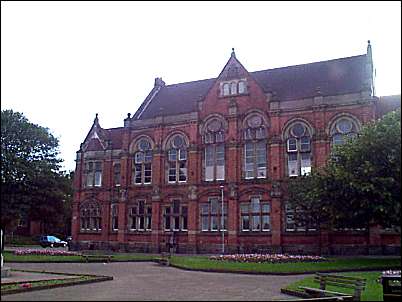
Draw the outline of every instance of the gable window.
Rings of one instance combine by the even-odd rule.
[[[130,231],[150,231],[152,227],[152,204],[147,204],[144,200],[140,200],[133,204],[129,205],[128,212],[129,217],[128,218],[128,226]]]
[[[246,232],[250,232],[270,231],[270,204],[267,202],[261,202],[259,197],[252,197],[249,203],[240,203],[240,215],[241,219],[240,223],[241,231]]]
[[[97,203],[89,203],[87,202],[82,205],[80,209],[80,227],[81,231],[101,231],[101,212],[100,205]]]
[[[352,138],[356,136],[358,132],[358,129],[355,122],[351,119],[346,117],[342,117],[336,121],[332,127],[331,132],[331,137],[332,145],[340,145],[345,143],[347,137],[348,138]]]
[[[225,154],[224,137],[224,133],[223,129],[222,122],[217,119],[214,119],[208,123],[203,137],[204,139],[205,149],[204,153],[205,157],[204,160],[204,169],[205,181],[224,180],[225,178]]]
[[[291,176],[308,175],[311,171],[311,138],[309,133],[305,125],[299,122],[298,122],[291,126],[287,134],[286,146],[287,158],[288,176],[293,177]]]
[[[209,197],[208,202],[200,205],[201,227],[201,231],[216,231],[227,230],[227,206],[228,205],[224,204],[223,213],[223,226],[222,223],[222,211],[221,200],[217,197]]]
[[[254,115],[247,120],[247,127],[244,131],[244,175],[245,179],[262,178],[266,178],[267,174],[267,154],[266,129],[260,116]]]
[[[187,231],[188,225],[188,210],[187,205],[181,203],[180,200],[173,200],[171,205],[163,207],[163,215],[164,231]]]
[[[247,93],[247,84],[246,79],[241,79],[243,80],[231,80],[230,82],[226,82],[221,84],[221,96],[230,96],[243,94]]]
[[[113,177],[114,181],[114,186],[120,186],[121,174],[121,167],[120,163],[116,163],[113,165],[114,179]]]
[[[112,231],[117,231],[118,229],[118,204],[112,204],[111,207],[111,219]]]
[[[85,180],[86,187],[100,187],[102,183],[102,162],[98,161],[89,161],[85,163],[85,169],[84,174],[85,172],[86,182]]]
[[[136,151],[134,155],[134,166],[133,164],[134,170],[133,172],[134,176],[134,184],[151,184],[152,178],[152,150],[150,142],[146,138],[142,138],[137,144],[136,147]]]
[[[169,147],[167,156],[168,160],[168,183],[181,183],[187,181],[187,151],[186,144],[184,138],[180,135],[176,135],[170,140]]]

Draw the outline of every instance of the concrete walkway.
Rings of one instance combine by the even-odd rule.
[[[295,297],[285,295],[280,293],[280,288],[309,275],[286,276],[252,275],[225,273],[213,273],[181,270],[171,267],[161,266],[152,262],[134,262],[116,263],[106,263],[7,263],[11,268],[66,273],[80,273],[113,276],[114,280],[103,282],[29,292],[2,296],[0,300],[9,301],[68,301],[90,300],[94,301],[109,300],[194,300],[266,300],[291,299]]]

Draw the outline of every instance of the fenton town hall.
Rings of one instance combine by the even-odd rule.
[[[379,253],[399,253],[401,235],[375,226],[369,229],[321,231],[294,222],[293,209],[287,205],[286,183],[289,178],[309,173],[314,168],[325,164],[333,145],[342,144],[345,137],[358,133],[363,124],[378,118],[399,105],[389,97],[380,98],[375,96],[373,81],[373,64],[370,42],[365,54],[314,63],[250,72],[237,59],[234,50],[217,78],[168,85],[160,78],[155,79],[154,87],[133,116],[128,114],[123,127],[107,129],[102,128],[97,115],[89,132],[77,153],[76,163],[72,225],[72,249],[96,249],[149,252],[167,251],[169,244],[173,244],[176,253],[221,253],[223,247],[226,253],[244,253],[257,252],[358,254]]]

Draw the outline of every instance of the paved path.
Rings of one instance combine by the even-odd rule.
[[[113,301],[118,300],[222,300],[273,300],[295,298],[280,293],[280,288],[292,282],[303,278],[308,275],[282,276],[252,275],[225,273],[215,273],[188,271],[162,266],[152,262],[130,262],[120,263],[104,263],[7,263],[11,268],[71,273],[83,273],[112,276],[114,280],[110,281],[66,287],[2,296],[0,300],[9,301],[33,301],[90,300],[94,301],[107,300]]]

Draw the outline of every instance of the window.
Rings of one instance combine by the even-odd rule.
[[[238,84],[238,92],[239,94],[243,94],[247,92],[247,87],[245,82],[244,81],[240,81]]]
[[[181,135],[175,135],[171,140],[169,144],[169,148],[167,153],[168,163],[168,183],[179,183],[187,181],[187,154],[186,145],[184,139]]]
[[[244,130],[244,176],[246,179],[261,178],[266,178],[267,174],[267,166],[266,129],[262,122],[263,122],[262,118],[258,115],[254,115],[247,120],[247,126],[249,127]]]
[[[223,126],[221,121],[217,119],[212,119],[207,125],[204,136],[205,151],[204,166],[205,181],[224,180],[225,178],[225,156],[224,135]]]
[[[100,187],[102,183],[102,163],[99,161],[90,161],[85,163],[85,169],[84,174],[85,172],[86,182],[85,180],[86,187]]]
[[[134,204],[129,206],[129,212],[128,210],[129,215],[128,224],[129,230],[134,231],[151,231],[152,227],[152,204],[147,204],[144,200],[140,200]]]
[[[118,230],[118,204],[112,204],[111,207],[111,217],[112,223],[111,223],[113,232]]]
[[[243,94],[247,93],[247,83],[245,79],[241,80],[236,80],[229,82],[221,84],[221,95],[224,96],[236,95]]]
[[[116,163],[113,165],[114,175],[114,186],[120,186],[121,176],[121,167],[120,163]]]
[[[164,207],[163,211],[163,215],[164,231],[187,231],[188,225],[188,210],[187,205],[181,204],[180,200],[173,200],[171,205]]]
[[[134,177],[134,184],[151,184],[152,178],[152,151],[150,142],[144,138],[137,143],[136,147],[136,151],[134,155],[134,163],[133,165],[134,169],[133,173]]]
[[[223,211],[223,227],[222,224],[222,200],[217,197],[209,197],[208,202],[200,205],[201,225],[201,231],[218,231],[227,230],[227,206],[228,205],[224,204]]]
[[[342,117],[336,121],[332,127],[331,131],[332,145],[340,145],[345,143],[347,137],[348,137],[352,138],[356,136],[358,132],[358,127],[357,127],[355,122],[351,119],[346,117]]]
[[[241,231],[246,232],[250,232],[270,231],[270,204],[266,202],[261,202],[259,197],[252,197],[249,203],[244,203],[240,204],[240,210],[241,222],[240,220]]]
[[[80,211],[80,227],[81,231],[100,231],[101,229],[101,210],[99,204],[95,203],[85,203],[81,206]]]
[[[306,127],[301,123],[298,122],[291,126],[287,135],[287,158],[288,174],[291,178],[293,176],[306,175],[311,173],[311,139]]]
[[[296,222],[295,213],[294,209],[288,204],[286,202],[285,207],[285,212],[286,216],[285,227],[286,231],[292,232],[299,231],[306,231],[306,222],[300,221]],[[314,231],[316,230],[316,226],[312,223],[311,224],[308,228],[309,231]],[[299,213],[303,213],[303,211],[299,209],[295,210]]]

